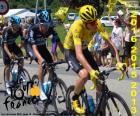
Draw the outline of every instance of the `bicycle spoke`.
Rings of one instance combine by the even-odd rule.
[[[117,105],[117,103],[116,103],[114,98],[112,96],[111,99],[113,102],[113,103],[117,110],[119,114],[119,116],[121,116],[120,113],[120,111]]]
[[[109,116],[113,116],[111,112],[111,109],[108,103],[107,104],[107,108],[109,112]]]
[[[106,109],[105,110],[106,116],[129,116],[128,113],[126,106],[124,106],[124,104],[120,99],[120,98],[115,97],[117,96],[113,97],[115,96],[111,96],[108,100],[106,104]]]

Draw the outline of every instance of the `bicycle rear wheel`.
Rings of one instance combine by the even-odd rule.
[[[74,110],[72,106],[72,97],[74,93],[74,86],[70,86],[67,91],[66,98],[66,105],[68,112],[69,116],[78,116],[78,115],[82,116],[81,114],[77,114]],[[87,95],[85,91],[86,90],[83,90],[80,95],[79,97],[80,103],[81,106],[85,108],[86,113],[84,114],[83,115],[83,116],[87,115],[85,116],[91,116],[92,115],[89,110],[89,107],[87,99]]]
[[[31,79],[30,76],[27,70],[25,68],[22,68],[22,70],[20,70],[20,72],[17,78],[18,78],[18,84],[19,84],[19,88],[21,88],[24,91],[24,97],[27,97],[28,95],[27,91],[29,91],[30,88],[31,88],[31,86],[28,86],[28,82],[31,82]],[[28,87],[27,87],[28,86]],[[27,90],[28,89],[28,90]]]
[[[105,115],[103,116],[132,116],[132,115],[128,106],[124,99],[119,95],[117,93],[111,92],[110,92],[105,104],[104,108],[105,110],[105,114],[104,112]]]

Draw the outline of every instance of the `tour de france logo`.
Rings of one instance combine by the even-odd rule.
[[[14,89],[16,88],[11,88],[11,95],[10,95],[7,97],[6,98],[3,104],[4,104],[7,110],[7,111],[11,109],[17,109],[21,107],[22,106],[28,105],[35,104],[39,101],[40,91],[40,89],[38,85],[35,85],[31,82],[26,82],[28,83],[24,86],[22,87],[24,88],[20,88]]]

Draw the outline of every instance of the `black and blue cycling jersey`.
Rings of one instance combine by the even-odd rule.
[[[48,31],[44,34],[44,33],[41,32],[39,28],[39,24],[35,24],[37,25],[32,26],[29,32],[29,37],[31,44],[40,45],[45,45],[46,43],[46,38],[51,35],[56,36],[57,34],[53,28],[54,27],[49,27]]]
[[[3,39],[2,38],[2,43],[8,43],[6,44],[10,45],[15,43],[18,36],[20,36],[22,41],[23,39],[24,41],[22,30],[20,27],[19,30],[17,32],[13,32],[11,27],[8,27],[4,29],[2,37]]]

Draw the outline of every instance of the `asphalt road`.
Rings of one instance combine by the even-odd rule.
[[[108,86],[110,90],[120,94],[125,100],[131,109],[132,103],[133,105],[131,94],[132,89],[131,88],[131,82],[137,82],[137,89],[136,87],[137,93],[136,102],[137,114],[133,116],[140,116],[140,79],[139,80],[140,74],[140,69],[137,69],[137,73],[138,73],[137,79],[135,79],[135,80],[131,78],[129,79],[125,78],[125,79],[121,81],[117,81],[117,77],[118,77],[120,73],[118,72],[114,72],[112,73],[107,81]],[[7,97],[7,96],[4,95],[3,92],[0,92],[0,115],[3,116],[15,115],[24,116],[33,116],[37,115],[37,114],[32,104],[27,104],[23,106],[22,102],[21,105],[19,108],[15,108],[17,105],[18,104],[17,101],[12,101],[11,99],[7,99],[10,101],[7,104],[8,110],[8,112],[4,103]],[[63,79],[67,85],[69,88],[69,86],[74,84],[76,79],[78,78],[74,72],[70,70],[71,71],[67,72],[64,70],[68,67],[67,66],[63,64],[64,65],[60,64],[62,65],[57,66],[56,73],[57,73],[59,77]],[[33,74],[37,74],[37,65],[34,61],[31,66],[29,63],[28,65],[28,61],[25,62],[25,67],[29,72],[32,78]],[[3,66],[1,58],[0,60],[0,90],[4,90],[3,75]],[[91,81],[88,81],[86,84],[86,86],[88,94],[92,95],[95,100],[95,91],[92,91],[89,89],[92,84]],[[65,109],[65,106],[61,104],[62,105],[58,104],[59,110],[59,111],[63,111],[61,110]],[[108,69],[102,67],[99,69],[101,70]],[[50,110],[51,109],[54,107],[50,106]],[[128,71],[131,72],[131,69]],[[14,105],[14,109],[13,107]]]

